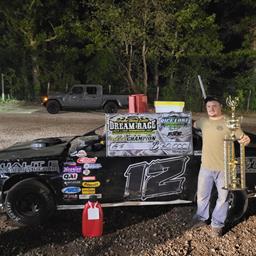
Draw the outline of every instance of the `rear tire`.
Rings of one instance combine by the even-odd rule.
[[[229,202],[229,208],[227,217],[226,221],[226,225],[233,225],[237,223],[244,215],[247,210],[248,206],[248,197],[246,191],[240,190],[242,191],[230,191],[228,200]]]
[[[116,113],[118,109],[118,107],[116,103],[114,102],[107,102],[104,106],[104,112],[107,113]]]
[[[231,226],[237,223],[244,215],[247,209],[248,205],[248,197],[246,191],[240,190],[236,190],[238,191],[229,191],[228,198],[229,206],[227,216],[225,223],[226,226]],[[216,188],[214,188],[212,194],[210,202],[210,216],[215,206],[218,194]]]
[[[46,110],[47,108],[48,113],[53,114],[57,114],[60,110],[60,105],[57,101],[53,100],[49,100],[51,101],[48,101],[46,105]]]
[[[5,202],[5,209],[7,214],[16,225],[21,226],[30,226],[42,224],[46,220],[55,212],[56,208],[55,202],[52,193],[49,188],[42,183],[38,181],[33,178],[31,178],[21,181],[16,184],[8,191]]]

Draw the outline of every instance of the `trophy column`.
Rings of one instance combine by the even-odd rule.
[[[236,142],[235,132],[240,126],[240,118],[235,117],[235,110],[238,105],[238,98],[232,99],[230,95],[226,100],[227,106],[231,108],[232,114],[230,119],[226,119],[226,124],[231,133],[224,139],[224,166],[225,178],[224,189],[231,190],[246,190],[245,169],[245,148],[244,144],[240,144],[240,148],[239,153],[240,159],[239,164],[235,156],[235,140]]]

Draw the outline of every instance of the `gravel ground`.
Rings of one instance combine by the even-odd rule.
[[[190,228],[190,222],[195,210],[194,206],[184,206],[174,207],[168,206],[154,207],[150,206],[142,207],[124,207],[104,209],[104,235],[99,238],[83,239],[81,235],[81,211],[66,211],[58,212],[46,225],[35,228],[21,227],[14,227],[4,214],[0,215],[0,255],[71,255],[75,256],[82,255],[90,256],[101,255],[142,255],[146,256],[157,255],[190,255],[199,256],[216,255],[231,256],[246,255],[250,256],[256,255],[256,201],[251,201],[246,215],[241,222],[227,230],[222,238],[212,238],[208,235],[210,230],[208,226],[195,229]],[[94,112],[78,113],[66,112],[56,115],[50,115],[43,109],[37,107],[36,112],[9,111],[9,113],[0,113],[0,149],[8,146],[17,141],[24,141],[42,137],[67,136],[82,134],[104,123],[104,114],[100,112]],[[255,132],[253,124],[255,116],[245,117],[246,127]]]

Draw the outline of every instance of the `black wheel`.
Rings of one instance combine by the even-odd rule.
[[[242,218],[246,211],[248,206],[248,197],[246,191],[240,190],[242,191],[231,191],[230,190],[228,199],[229,203],[229,207],[228,214],[226,221],[227,226],[228,225],[232,225],[236,223]]]
[[[107,113],[116,113],[118,109],[118,107],[116,103],[114,102],[107,102],[104,106],[104,112]]]
[[[15,185],[8,191],[5,202],[5,208],[6,212],[15,224],[20,225],[27,225],[29,226],[34,225],[38,225],[42,223],[52,215],[55,211],[56,207],[53,196],[49,188],[40,182],[32,178],[21,181]]]
[[[240,190],[236,191],[229,191],[228,198],[229,205],[228,214],[226,220],[226,224],[224,225],[233,225],[235,224],[242,218],[246,211],[248,206],[248,197],[246,191]],[[215,206],[218,194],[217,195],[217,191],[214,187],[212,194],[210,204],[210,212],[211,214]]]
[[[60,105],[57,101],[53,100],[49,100],[51,101],[48,101],[46,105],[46,110],[47,108],[48,113],[53,114],[57,114],[60,110]]]

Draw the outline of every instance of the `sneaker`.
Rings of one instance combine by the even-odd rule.
[[[191,223],[191,227],[193,228],[197,228],[202,227],[207,225],[208,224],[204,221],[196,219],[193,219]]]
[[[223,229],[219,227],[212,227],[211,230],[211,235],[213,238],[216,237],[221,237],[223,234]]]

